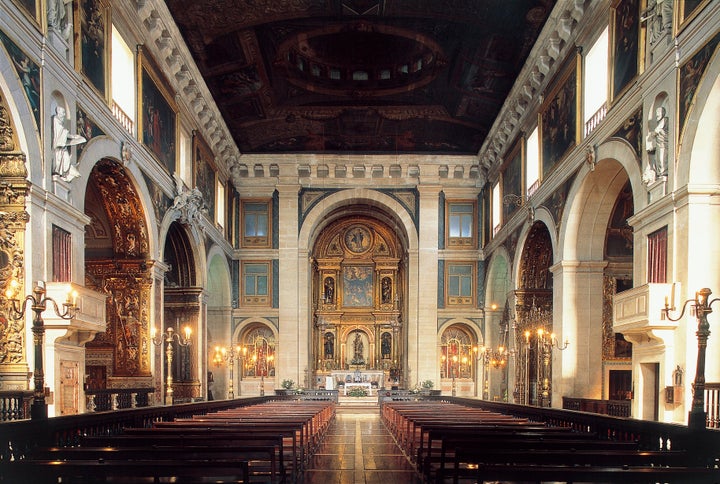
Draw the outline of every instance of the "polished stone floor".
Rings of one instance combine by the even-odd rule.
[[[378,407],[360,408],[346,408],[339,405],[336,417],[319,448],[315,454],[305,474],[304,483],[309,484],[418,484],[422,482],[409,461],[380,420]]]

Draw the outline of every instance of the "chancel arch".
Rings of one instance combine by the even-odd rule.
[[[373,388],[398,386],[403,377],[406,334],[402,308],[405,297],[406,275],[402,241],[388,218],[365,215],[370,212],[366,207],[355,206],[341,214],[319,234],[313,249],[312,299],[313,303],[313,347],[311,351],[315,378],[314,386],[326,387],[345,386],[349,383],[364,383]]]

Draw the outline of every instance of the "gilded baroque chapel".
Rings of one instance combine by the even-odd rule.
[[[140,406],[266,395],[286,385],[309,390],[410,390],[430,387],[441,394],[548,407],[591,410],[610,407],[617,416],[686,424],[701,355],[709,426],[719,426],[720,332],[717,315],[709,313],[710,337],[700,343],[698,319],[688,308],[720,293],[720,4],[709,0],[565,0],[479,1],[385,0],[215,1],[4,0],[0,6],[0,329],[0,394],[44,395],[50,417],[94,411],[111,395],[131,395]],[[33,293],[53,298],[44,311],[42,333],[22,300]]]

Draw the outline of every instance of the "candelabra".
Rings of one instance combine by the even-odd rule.
[[[17,298],[17,291],[20,285],[13,279],[5,295],[10,303],[11,317],[16,320],[23,318],[29,302],[34,315],[32,325],[34,348],[34,394],[31,409],[31,419],[45,419],[49,416],[44,391],[45,384],[44,380],[43,345],[45,330],[42,314],[46,309],[48,301],[52,304],[55,314],[62,319],[69,320],[75,317],[77,310],[77,291],[68,292],[67,299],[62,305],[64,311],[61,312],[57,303],[54,299],[46,296],[45,282],[39,280],[33,289],[33,293],[26,296],[21,303]]]
[[[240,358],[241,360],[240,368],[242,380],[242,359],[243,361],[248,348],[237,346],[228,350],[223,347],[216,346],[213,358],[213,362],[216,367],[219,367],[225,361],[227,361],[229,368],[228,399],[234,399],[234,379],[233,375],[235,358]]]
[[[173,405],[173,396],[174,392],[173,388],[172,365],[174,348],[173,343],[175,340],[179,346],[188,346],[190,343],[191,329],[188,325],[184,327],[184,336],[175,332],[174,327],[168,326],[164,333],[158,333],[155,327],[152,328],[151,340],[156,346],[160,346],[166,342],[166,352],[167,368],[165,405]]]
[[[496,369],[504,367],[507,363],[508,353],[504,346],[499,346],[497,351],[485,346],[475,347],[474,345],[473,350],[477,360],[482,364],[482,392],[481,399],[489,399],[489,371],[488,369],[490,366]]]
[[[568,340],[561,344],[557,339],[553,332],[548,336],[544,328],[537,329],[538,357],[542,362],[542,368],[538,364],[538,385],[542,382],[540,397],[540,406],[550,406],[551,402],[550,375],[549,366],[552,349],[556,348],[562,351],[570,345]],[[526,339],[530,338],[526,331]],[[540,371],[543,374],[540,376]]]
[[[708,288],[703,288],[696,292],[694,299],[685,300],[680,315],[676,318],[672,318],[669,313],[677,309],[668,305],[668,298],[665,299],[665,306],[661,311],[661,319],[668,319],[672,321],[679,321],[683,316],[689,304],[690,306],[690,314],[696,316],[698,324],[696,334],[698,341],[698,352],[696,366],[696,373],[693,388],[693,394],[692,405],[688,415],[688,427],[694,429],[706,429],[705,392],[705,363],[707,343],[710,333],[707,317],[712,311],[712,304],[720,300],[720,298],[709,300],[712,291]]]

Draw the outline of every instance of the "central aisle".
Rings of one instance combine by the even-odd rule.
[[[422,481],[380,420],[378,407],[356,408],[338,406],[335,420],[328,429],[323,442],[315,454],[305,474],[305,484],[397,484],[420,484]]]

